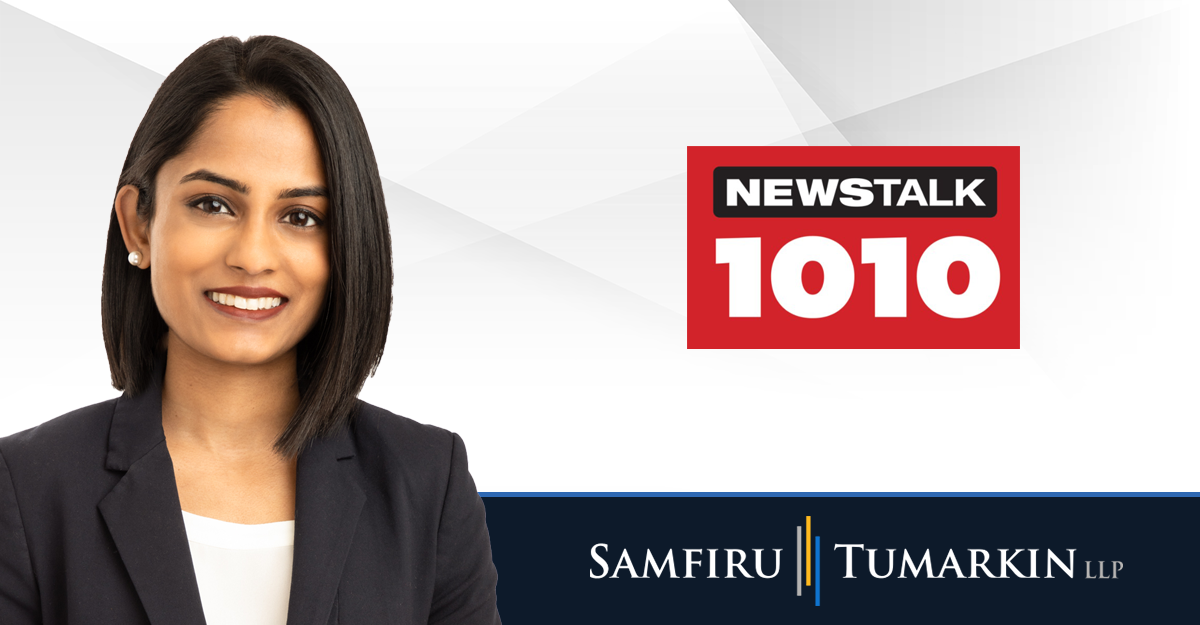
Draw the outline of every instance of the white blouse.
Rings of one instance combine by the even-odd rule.
[[[289,598],[293,556],[294,520],[250,525],[222,521],[182,511],[205,618],[208,625],[285,625]]]

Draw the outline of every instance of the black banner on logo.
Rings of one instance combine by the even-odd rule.
[[[839,217],[900,218],[994,217],[997,212],[997,170],[993,167],[880,167],[858,166],[823,167],[722,167],[713,169],[713,207],[715,216],[725,218],[835,218]]]

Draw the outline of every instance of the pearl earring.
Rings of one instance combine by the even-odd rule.
[[[140,265],[141,256],[140,252],[135,251],[128,254],[128,262],[134,266]]]

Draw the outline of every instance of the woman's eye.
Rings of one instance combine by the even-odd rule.
[[[307,211],[296,211],[288,214],[288,222],[289,224],[304,228],[313,227],[320,225],[320,221],[311,213]]]
[[[190,204],[190,206],[197,208],[203,212],[211,214],[232,214],[232,212],[224,201],[218,198],[210,196],[205,196]]]

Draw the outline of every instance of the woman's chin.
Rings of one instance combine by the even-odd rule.
[[[229,365],[252,366],[266,365],[274,362],[288,350],[281,350],[275,345],[249,345],[238,347],[232,347],[224,346],[219,348],[196,350],[217,362]]]

